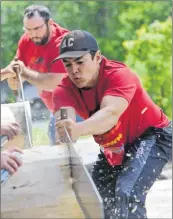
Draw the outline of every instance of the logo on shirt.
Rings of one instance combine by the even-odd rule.
[[[39,64],[43,62],[44,58],[42,57],[38,57],[40,58],[36,59],[35,63]]]
[[[116,138],[115,136],[115,139],[105,144],[102,144],[103,147],[109,147],[114,145],[118,143],[119,141],[120,143],[120,139],[121,140],[123,135],[122,135],[120,132]]]

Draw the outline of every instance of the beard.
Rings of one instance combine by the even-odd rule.
[[[40,41],[36,41],[36,42],[32,39],[35,44],[38,45],[45,45],[48,41],[50,35],[50,31],[48,27],[48,24],[46,24],[47,29],[45,35],[41,38],[37,38],[35,39],[40,39]]]
[[[48,42],[49,36],[44,36],[41,40],[40,42],[33,42],[37,45],[44,45]]]

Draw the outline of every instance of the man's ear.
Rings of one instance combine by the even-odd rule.
[[[102,53],[98,50],[95,55],[96,59],[96,61],[100,64],[102,59],[101,54]]]
[[[50,18],[48,21],[48,25],[52,25],[53,24],[53,20]]]

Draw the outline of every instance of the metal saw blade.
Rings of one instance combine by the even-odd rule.
[[[101,197],[90,175],[81,158],[76,150],[74,145],[69,135],[65,126],[64,126],[66,134],[66,143],[68,147],[69,151],[69,157],[70,155],[69,163],[72,180],[72,188],[74,191],[78,202],[83,212],[85,217],[88,219],[103,219],[104,217],[103,202]],[[61,119],[67,119],[68,117],[67,112],[67,108],[63,106],[60,110],[61,115]]]
[[[79,156],[74,146],[70,143],[71,158],[72,178],[73,180],[72,187],[75,193],[78,202],[86,218],[96,219],[97,218],[101,219],[104,218],[103,203],[102,199],[87,169],[83,163],[82,159]]]

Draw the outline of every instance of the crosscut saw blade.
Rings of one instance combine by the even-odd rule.
[[[25,100],[24,91],[23,84],[20,72],[20,68],[18,67],[14,67],[15,72],[17,73],[18,81],[18,88],[16,92],[16,93],[20,99],[21,102],[23,102],[24,112],[26,124],[27,136],[29,145],[26,147],[31,147],[33,146],[32,141],[32,135],[30,131],[29,124],[29,120],[26,107],[25,102],[26,102]],[[18,61],[18,58],[16,57],[15,56],[14,61]]]
[[[64,126],[66,133],[66,140],[65,144],[67,144],[69,151],[70,158],[69,163],[72,180],[72,188],[74,191],[78,202],[84,214],[85,218],[90,219],[103,219],[104,217],[103,202],[101,197],[90,175],[88,171],[84,165],[82,160],[75,148],[73,143],[69,135],[65,126]],[[61,107],[63,108],[60,108],[61,119],[67,119],[68,117],[67,112],[67,108],[65,107]]]

